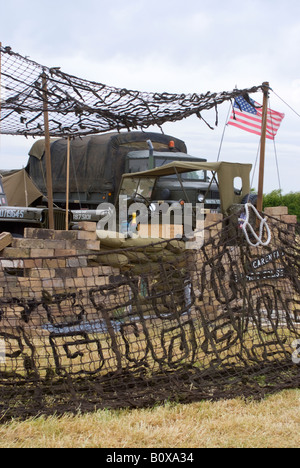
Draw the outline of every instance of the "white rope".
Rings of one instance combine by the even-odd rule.
[[[257,210],[250,202],[245,205],[246,218],[239,217],[240,226],[243,231],[247,241],[250,246],[256,247],[260,245],[262,246],[266,246],[270,243],[271,239],[271,233],[267,221],[268,217],[264,218],[262,217]],[[249,209],[253,210],[256,216],[260,220],[259,235],[257,235],[249,221],[250,216]],[[248,226],[253,236],[257,240],[255,245],[249,238],[247,230]],[[267,233],[267,239],[264,243],[262,239],[263,238],[264,228],[266,229]]]

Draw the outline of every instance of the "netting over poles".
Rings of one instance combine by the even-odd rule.
[[[250,246],[233,216],[210,226],[210,233],[201,250],[186,250],[179,240],[171,240],[152,243],[144,239],[137,243],[129,240],[117,250],[101,247],[100,251],[89,254],[58,255],[64,243],[72,241],[72,247],[82,249],[82,241],[76,240],[78,233],[28,229],[26,239],[17,239],[14,248],[5,249],[5,256],[0,259],[0,356],[0,421],[13,417],[120,407],[142,407],[168,400],[187,402],[203,399],[231,398],[235,396],[258,397],[287,388],[299,388],[300,292],[300,258],[299,239],[294,226],[269,218],[273,239],[268,246],[254,248]],[[22,245],[23,256],[15,257]]]
[[[299,387],[300,260],[299,235],[295,227],[275,219],[271,220],[272,240],[267,246],[251,247],[240,229],[237,218],[233,216],[209,226],[210,231],[201,250],[188,250],[176,239],[131,246],[129,241],[117,250],[100,240],[97,247],[87,247],[87,235],[79,237],[80,231],[28,230],[24,239],[14,239],[12,246],[3,250],[0,262],[0,422],[13,417],[119,407],[143,407],[169,399],[184,402],[237,396],[259,397],[284,388]],[[18,55],[9,48],[1,48],[2,67],[1,134],[44,136],[45,81],[49,123],[49,133],[53,136],[77,136],[114,130],[143,128],[185,118],[212,108],[239,95],[258,91],[261,86],[231,92],[181,95],[162,93],[148,93],[119,89],[67,75],[55,68],[47,68]]]
[[[12,51],[10,47],[1,47],[2,62],[1,67],[1,107],[0,130],[2,134],[33,136],[44,136],[43,103],[43,76],[46,80],[47,86],[47,100],[49,115],[49,131],[51,136],[64,136],[71,135],[76,136],[125,129],[143,129],[153,125],[160,126],[166,122],[178,121],[195,114],[200,118],[202,110],[217,109],[218,105],[227,100],[231,100],[238,96],[259,91],[261,86],[227,92],[199,94],[195,93],[191,94],[149,93],[118,88],[99,83],[78,78],[62,72],[59,68],[48,68],[24,57]]]

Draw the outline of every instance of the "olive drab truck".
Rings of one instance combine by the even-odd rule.
[[[123,174],[141,172],[157,168],[172,162],[206,162],[204,158],[197,158],[188,154],[185,143],[181,140],[172,136],[151,132],[131,131],[133,132],[111,133],[71,139],[70,146],[69,206],[75,220],[96,220],[97,209],[101,203],[115,204]],[[182,183],[173,175],[163,180],[156,185],[156,192],[152,195],[156,199],[162,199],[170,203],[182,199],[182,185],[190,202],[194,204],[205,200],[205,208],[212,210],[219,211],[220,204],[218,187],[214,181],[210,180],[205,170],[182,174]],[[51,155],[54,205],[62,208],[66,207],[67,139],[56,139],[51,141]],[[44,140],[38,140],[29,151],[29,159],[26,170],[32,180],[41,192],[46,196],[46,169]]]

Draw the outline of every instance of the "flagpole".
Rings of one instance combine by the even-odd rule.
[[[263,102],[262,118],[261,135],[260,158],[260,160],[258,190],[257,209],[261,212],[263,208],[263,194],[264,178],[265,156],[266,138],[267,120],[268,100],[269,82],[264,82],[262,85],[263,95],[264,93]]]

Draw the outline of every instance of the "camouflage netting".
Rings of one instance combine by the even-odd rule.
[[[299,364],[294,360],[297,341],[300,337],[300,245],[293,226],[269,219],[273,241],[266,247],[251,247],[238,227],[235,216],[211,226],[201,250],[185,250],[180,240],[172,240],[150,244],[143,239],[135,248],[132,243],[120,244],[117,250],[106,244],[106,249],[89,255],[68,252],[68,256],[58,256],[58,250],[52,255],[45,248],[39,257],[31,257],[47,241],[48,249],[62,249],[75,233],[33,230],[31,239],[19,239],[25,255],[12,257],[15,246],[5,250],[0,262],[0,338],[2,345],[2,361],[0,365],[0,413],[3,421],[11,417],[122,407],[145,407],[167,399],[183,402],[239,396],[260,397],[282,389],[298,387],[300,382]]]
[[[178,121],[193,115],[203,118],[200,114],[203,110],[216,109],[216,122],[218,117],[217,106],[225,101],[232,100],[238,96],[256,92],[261,90],[263,86],[256,86],[246,89],[216,93],[208,92],[204,94],[188,94],[152,93],[136,91],[118,88],[86,80],[64,73],[58,68],[49,68],[35,62],[12,51],[10,47],[0,47],[1,59],[1,102],[0,133],[13,135],[44,136],[44,102],[46,102],[49,114],[49,134],[54,137],[77,136],[105,132],[113,130],[123,130],[144,129],[154,125],[160,126],[166,122]]]
[[[299,239],[293,226],[280,222],[271,222],[272,240],[268,247],[251,247],[238,226],[236,215],[210,227],[203,247],[199,250],[188,250],[177,240],[120,244],[105,242],[88,241],[89,235],[79,238],[71,231],[33,230],[27,238],[14,240],[12,247],[5,248],[0,259],[0,418],[2,422],[12,417],[94,410],[98,408],[143,407],[167,400],[186,402],[242,395],[257,397],[286,388],[299,387],[300,381],[297,344],[300,337]],[[48,68],[15,53],[8,47],[1,47],[1,100],[0,133],[13,135],[44,136],[44,112],[46,104],[49,115],[49,132],[52,137],[78,136],[117,130],[143,129],[195,115],[202,119],[200,112],[214,108],[223,102],[261,90],[261,86],[221,93],[189,94],[149,93],[116,88],[71,76],[56,68]]]

